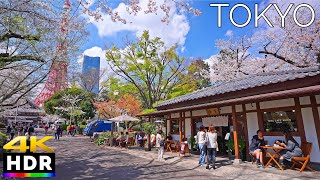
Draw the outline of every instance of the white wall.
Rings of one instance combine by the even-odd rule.
[[[185,117],[190,117],[190,111],[186,111],[188,112],[185,112]]]
[[[312,146],[311,159],[312,162],[320,162],[320,153],[318,141],[316,131],[313,117],[312,108],[305,108],[301,109],[303,120],[306,137],[306,139],[308,142],[312,142]]]
[[[300,104],[303,105],[307,105],[311,104],[310,97],[311,96],[308,96],[304,97],[299,97]]]
[[[320,103],[320,95],[316,95],[315,98],[316,96],[316,100],[319,105]]]
[[[256,103],[249,103],[251,104],[246,104],[245,106],[247,111],[252,110],[256,110]]]
[[[171,118],[179,118],[180,116],[180,114],[178,113],[171,113]]]
[[[236,105],[236,112],[242,112],[243,110],[242,109],[242,105]]]
[[[185,118],[185,137],[189,139],[191,135],[191,118]]]
[[[227,106],[225,107],[221,107],[220,109],[220,113],[223,114],[228,113],[232,113],[232,107],[231,106]]]
[[[256,134],[256,132],[259,128],[258,121],[258,117],[257,112],[250,112],[252,113],[248,113],[246,114],[247,122],[248,136],[249,140],[248,138],[249,145],[251,144],[251,140],[254,134],[255,136]]]
[[[192,116],[203,116],[207,115],[207,111],[205,110],[195,110],[197,111],[192,111]]]
[[[295,105],[294,100],[295,99],[291,98],[289,99],[285,99],[270,101],[260,102],[260,108],[263,109],[274,108],[278,107],[293,106]]]

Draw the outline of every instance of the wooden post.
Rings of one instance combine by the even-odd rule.
[[[295,106],[295,110],[297,117],[298,132],[299,132],[301,140],[301,142],[306,142],[306,137],[304,127],[303,119],[302,115],[300,102],[299,97],[295,97],[297,98],[294,98]]]
[[[240,159],[239,154],[238,138],[237,132],[237,128],[236,113],[236,109],[235,105],[232,105],[232,120],[233,128],[234,142],[235,158],[236,159]]]
[[[151,143],[150,138],[151,140],[150,134],[149,132],[147,137],[148,145],[148,151],[151,151]],[[151,122],[151,118],[149,115],[149,119],[148,120],[150,124]]]
[[[316,100],[315,96],[310,96],[312,109],[314,120],[315,127],[318,141],[319,149],[320,147],[320,122],[319,113]]]
[[[182,112],[180,112],[179,115],[179,132],[180,138],[180,142],[182,142]]]

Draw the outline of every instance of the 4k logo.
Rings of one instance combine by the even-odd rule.
[[[37,140],[36,136],[31,136],[30,139],[30,146],[27,146],[27,137],[25,136],[19,136],[17,137],[3,146],[3,149],[10,150],[18,150],[21,152],[26,152],[28,148],[30,151],[31,152],[36,152],[36,147],[38,147],[49,153],[53,153],[54,151],[54,150],[43,144],[45,142],[52,138],[51,136],[47,136],[37,141]],[[18,143],[19,141],[20,143],[20,145],[14,145]]]

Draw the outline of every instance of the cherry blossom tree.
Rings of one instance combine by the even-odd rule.
[[[124,0],[121,2],[127,5],[127,9],[126,9],[128,13],[136,16],[140,12],[144,12],[144,14],[156,14],[160,11],[164,12],[165,16],[161,19],[163,23],[169,23],[170,17],[170,11],[172,11],[172,6],[176,6],[179,11],[193,14],[196,16],[201,16],[201,11],[197,9],[191,7],[190,3],[187,3],[193,1],[178,0]],[[82,8],[83,13],[93,17],[97,20],[102,19],[102,13],[106,13],[106,14],[110,15],[113,22],[121,22],[125,24],[129,22],[119,14],[120,13],[115,11],[110,4],[111,0],[76,0]],[[143,1],[147,3],[147,8],[142,8],[141,3]],[[92,8],[93,4],[96,4],[95,8]]]
[[[258,29],[251,37],[246,36],[235,38],[233,34],[229,39],[216,40],[216,46],[220,51],[217,55],[211,56],[209,60],[212,65],[211,81],[215,82],[220,81],[228,81],[236,78],[240,78],[247,75],[262,72],[312,67],[315,66],[320,66],[320,19],[319,6],[314,6],[316,12],[317,12],[315,20],[311,26],[307,27],[301,27],[296,24],[292,15],[293,10],[289,12],[285,21],[285,26],[283,27],[281,23],[281,19],[275,9],[272,10],[266,16],[271,20],[274,27],[268,27],[265,23],[262,28]],[[311,12],[302,8],[297,13],[297,19],[300,24],[307,24],[311,19]],[[278,5],[284,9],[282,12],[289,6],[287,4]]]
[[[314,22],[308,27],[300,27],[296,22],[293,17],[294,10],[290,10],[285,20],[284,28],[281,25],[281,19],[275,10],[271,11],[267,14],[270,18],[274,27],[265,29],[265,27],[254,35],[259,38],[259,41],[262,45],[259,50],[259,53],[266,56],[264,57],[270,60],[273,59],[277,60],[280,66],[296,68],[303,68],[318,65],[320,64],[320,16],[319,9],[320,11],[319,4],[313,6],[316,13]],[[312,20],[312,16],[311,11],[305,8],[300,8],[296,15],[297,21],[301,24],[307,24]],[[287,4],[282,3],[282,9],[289,8]]]
[[[79,53],[79,46],[83,41],[87,33],[84,29],[85,21],[79,17],[81,15],[76,8],[67,11],[63,7],[65,1],[43,0],[5,0],[0,2],[0,90],[0,105],[3,107],[15,105],[21,98],[28,96],[33,96],[37,89],[38,85],[44,81],[51,65],[54,61],[61,60],[71,63],[73,58]],[[65,48],[57,50],[62,43]],[[67,32],[63,34],[62,29]]]

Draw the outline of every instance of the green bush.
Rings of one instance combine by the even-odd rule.
[[[7,136],[3,133],[0,132],[0,147],[4,147],[3,146],[7,141]]]
[[[0,128],[5,128],[7,126],[3,123],[0,123]]]
[[[62,124],[62,130],[65,130],[66,131],[68,126],[70,125],[68,124]]]
[[[245,141],[243,137],[238,137],[238,143],[239,151],[242,152],[245,147]],[[227,145],[230,151],[231,150],[233,153],[234,151],[234,141],[233,139],[229,139],[227,143]]]
[[[154,131],[156,127],[155,126],[153,123],[147,122],[142,124],[144,130],[146,134],[151,134],[152,132],[153,131]]]
[[[80,130],[79,134],[82,134],[83,133],[83,129],[87,128],[86,127],[86,125],[80,125]]]
[[[197,149],[196,139],[192,136],[189,138],[189,142],[190,144],[193,149]]]
[[[111,136],[111,132],[106,132],[104,133],[99,135],[99,137],[95,140],[95,144],[99,146],[104,144],[105,143],[105,139],[112,137]]]
[[[134,126],[131,128],[135,131],[141,131],[141,128],[139,124]]]

